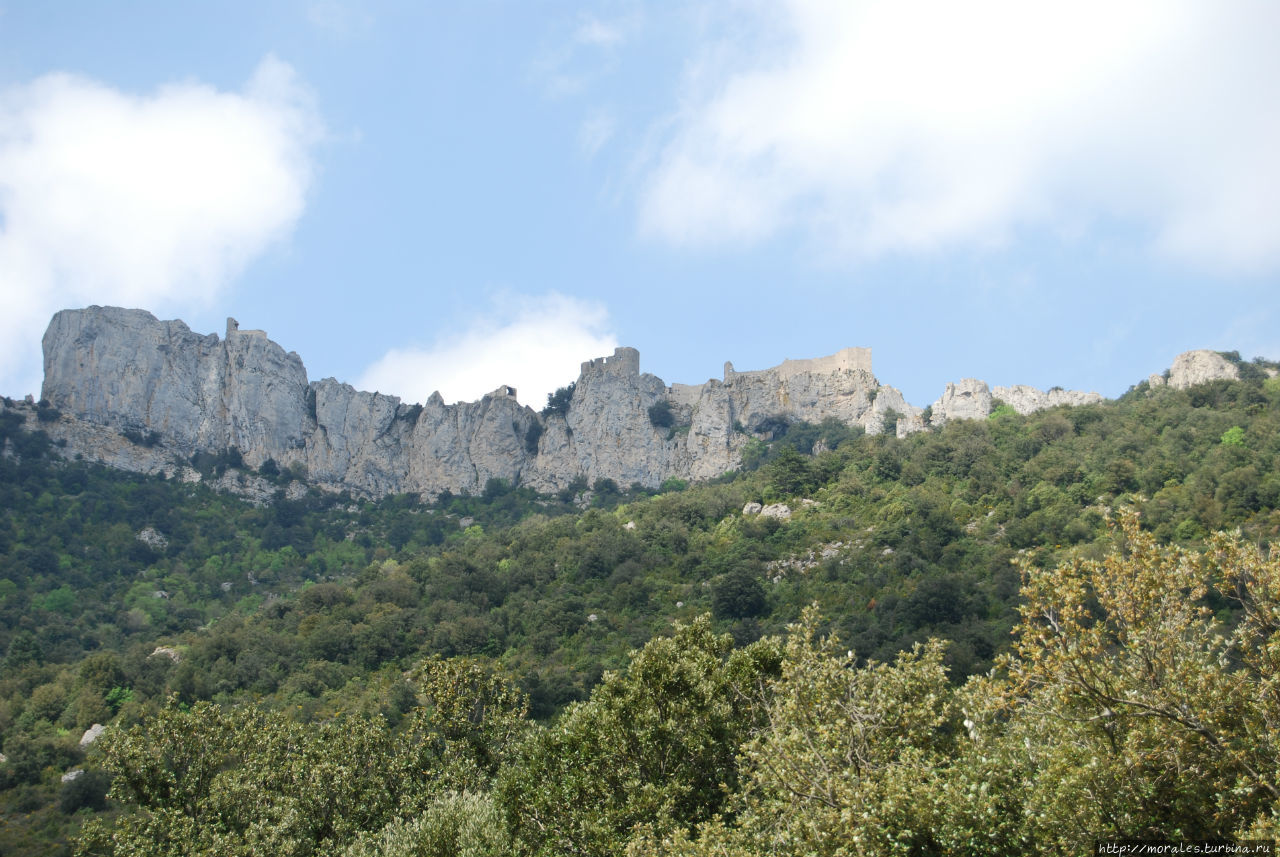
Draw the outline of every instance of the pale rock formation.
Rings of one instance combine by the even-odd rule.
[[[561,490],[579,478],[656,487],[670,477],[700,481],[739,467],[742,449],[756,437],[768,439],[787,422],[833,419],[873,434],[885,431],[894,415],[898,437],[927,428],[922,411],[873,376],[870,349],[851,348],[813,360],[788,360],[770,369],[740,372],[726,362],[722,379],[696,385],[672,384],[640,371],[640,353],[629,347],[584,363],[566,414],[544,417],[518,402],[515,389],[503,385],[476,402],[446,404],[437,392],[423,404],[406,405],[394,396],[357,390],[332,378],[311,382],[299,357],[229,318],[225,336],[195,334],[180,321],[161,321],[143,310],[94,307],[58,312],[46,333],[44,398],[63,413],[59,420],[39,424],[66,452],[122,469],[196,481],[201,477],[188,466],[193,453],[238,449],[246,466],[228,469],[213,485],[267,503],[280,488],[252,472],[269,459],[318,486],[370,496],[412,491],[433,497],[444,491],[479,493],[492,478],[545,491]],[[984,382],[967,379],[950,385],[932,408],[931,426],[988,416],[993,393]],[[1060,404],[1080,404],[1100,400],[1097,394],[1003,386],[994,393],[1022,413]],[[1212,351],[1180,356],[1170,377],[1175,385],[1234,375],[1234,367]],[[655,428],[648,414],[653,405],[669,402],[675,426]],[[26,413],[29,426],[36,421],[34,406],[12,405]],[[296,497],[305,488],[294,481],[285,490]]]
[[[897,437],[903,437],[910,433],[923,427],[922,410],[907,403],[902,393],[896,388],[889,386],[879,386],[876,393],[869,417],[864,423],[867,434],[880,434],[885,430],[886,418],[892,413],[898,415],[895,430]]]
[[[932,406],[931,425],[940,426],[951,420],[962,419],[981,419],[987,417],[992,409],[992,394],[986,382],[975,379],[967,378],[955,383],[948,383],[943,394]]]
[[[1221,379],[1236,380],[1240,376],[1236,366],[1216,351],[1208,350],[1194,350],[1177,355],[1169,372],[1169,386],[1175,389],[1185,389],[1195,385]]]
[[[1026,385],[1013,386],[998,386],[992,389],[992,396],[1010,405],[1014,410],[1023,415],[1061,405],[1076,406],[1099,403],[1105,399],[1097,392],[1085,392],[1056,388],[1045,392]]]
[[[175,663],[180,662],[182,658],[181,653],[174,647],[161,645],[155,648],[149,657],[165,656]]]
[[[766,518],[772,518],[783,521],[789,520],[792,515],[792,510],[788,505],[781,503],[764,505],[760,512],[760,516]]]
[[[136,538],[139,541],[156,550],[164,551],[168,545],[168,539],[158,531],[152,527],[146,527],[137,533]]]
[[[79,418],[115,429],[160,433],[171,445],[184,450],[219,450],[234,446],[244,451],[281,447],[300,447],[304,440],[307,378],[299,356],[286,352],[259,331],[240,331],[234,319],[228,319],[226,339],[195,334],[181,321],[159,321],[147,311],[96,307],[85,310],[63,310],[54,316],[44,337],[45,378],[41,397]]]
[[[185,459],[195,452],[238,448],[248,466],[257,468],[269,458],[281,466],[300,465],[314,483],[374,496],[395,492],[479,491],[491,477],[517,481],[528,458],[524,436],[538,415],[517,403],[514,390],[505,386],[477,402],[446,406],[437,394],[424,406],[405,406],[395,397],[359,391],[330,379],[310,385],[299,356],[286,352],[259,331],[243,331],[229,318],[225,340],[193,333],[181,321],[160,321],[146,311],[93,307],[55,314],[44,339],[45,375],[43,397],[80,421],[110,431],[158,436],[160,443],[150,449],[119,437],[85,444],[102,463],[145,472],[170,472],[175,459]]]
[[[94,743],[103,733],[106,727],[99,723],[93,723],[83,734],[78,744],[83,747]]]
[[[923,417],[923,412],[911,414],[900,417],[896,425],[896,435],[899,439],[904,438],[913,433],[926,430],[928,426],[926,424]]]
[[[679,457],[680,439],[668,438],[668,430],[653,427],[647,411],[667,394],[661,378],[639,371],[639,353],[635,348],[616,348],[613,356],[583,362],[566,417],[554,415],[546,419],[538,454],[523,481],[538,490],[554,490],[565,487],[577,476],[585,477],[589,483],[608,477],[624,488],[635,482],[654,487],[669,475],[678,475],[675,462]]]

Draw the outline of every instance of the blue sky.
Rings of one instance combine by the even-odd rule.
[[[624,344],[640,348],[643,368],[673,383],[719,377],[726,359],[743,371],[856,346],[872,347],[877,376],[923,407],[959,377],[1120,393],[1186,349],[1209,347],[1280,359],[1280,51],[1280,5],[1272,2],[855,2],[851,0],[392,3],[301,0],[244,3],[68,2],[0,3],[0,392],[18,396],[39,388],[39,338],[53,310],[96,303],[139,306],[214,333],[232,316],[301,355],[310,373],[421,400],[438,388],[448,400],[468,400],[508,383],[535,409],[586,360]]]

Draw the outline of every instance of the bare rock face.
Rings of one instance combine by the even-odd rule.
[[[635,348],[616,348],[613,356],[583,362],[566,417],[548,417],[539,448],[539,454],[524,482],[540,490],[563,488],[576,477],[585,477],[590,484],[599,479],[612,479],[623,488],[635,482],[652,487],[673,474],[680,444],[674,437],[668,440],[669,430],[653,426],[648,410],[666,396],[666,386],[658,377],[639,371],[639,353]]]
[[[932,406],[931,425],[940,426],[951,420],[962,419],[982,419],[989,415],[992,409],[992,394],[986,382],[976,379],[967,378],[955,383],[948,383],[943,394]]]
[[[869,418],[864,423],[867,434],[879,434],[890,429],[899,437],[904,437],[908,434],[924,428],[921,409],[907,403],[901,391],[891,386],[881,386],[877,389]],[[889,423],[892,417],[897,417],[891,429]]]
[[[1170,387],[1177,389],[1185,389],[1195,385],[1221,379],[1236,380],[1240,376],[1237,367],[1216,351],[1206,350],[1195,350],[1179,354],[1170,369],[1168,381]]]
[[[101,438],[100,450],[118,449],[106,463],[149,472],[165,471],[194,452],[238,448],[247,466],[258,467],[271,458],[280,466],[299,465],[318,484],[375,496],[398,492],[478,491],[492,477],[516,481],[531,455],[525,450],[525,433],[538,415],[517,403],[513,389],[503,387],[478,402],[448,406],[436,395],[424,406],[405,406],[395,397],[361,391],[329,379],[310,385],[299,356],[286,352],[259,331],[243,331],[229,318],[225,340],[193,333],[181,321],[161,321],[143,310],[94,307],[58,312],[44,337],[45,369],[43,397],[82,424],[159,440],[153,448],[119,438]]]
[[[1028,385],[1015,385],[1013,386],[997,386],[992,391],[994,398],[999,399],[1014,408],[1018,413],[1023,415],[1061,405],[1077,406],[1097,403],[1103,401],[1103,397],[1095,392],[1085,392],[1056,388],[1046,391],[1041,391]]]
[[[225,336],[195,334],[182,321],[162,321],[142,310],[92,307],[55,314],[44,339],[45,375],[43,395],[64,417],[44,427],[71,453],[123,469],[199,479],[187,465],[193,453],[238,449],[247,468],[259,468],[269,459],[320,486],[370,496],[400,493],[480,492],[492,478],[551,492],[582,478],[656,487],[668,478],[705,480],[740,466],[742,449],[756,438],[768,438],[788,422],[834,419],[874,434],[893,430],[899,437],[928,428],[923,412],[873,376],[870,349],[851,348],[813,360],[788,360],[770,369],[740,372],[726,362],[722,379],[698,385],[671,384],[640,370],[640,353],[629,347],[584,363],[566,414],[544,417],[518,402],[515,389],[503,385],[475,402],[447,405],[437,392],[423,404],[405,404],[394,396],[361,391],[331,378],[309,383],[301,358],[229,318]],[[966,379],[951,385],[932,407],[931,425],[988,416],[993,393],[983,381]],[[1003,386],[994,393],[1023,413],[1059,404],[1081,404],[1101,399],[1097,394]],[[1234,367],[1212,351],[1180,356],[1170,383],[1195,383],[1185,379],[1234,376]],[[247,473],[223,476],[250,493],[271,494],[274,486]]]
[[[236,321],[228,319],[226,339],[195,334],[181,321],[160,321],[143,310],[92,307],[86,310],[65,310],[55,315],[44,337],[45,375],[42,396],[64,410],[98,425],[142,432],[158,432],[181,451],[219,450],[234,446],[243,451],[302,445],[305,432],[306,373],[298,355],[286,352],[259,331],[239,331]]]

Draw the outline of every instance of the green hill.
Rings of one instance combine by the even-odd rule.
[[[230,821],[251,777],[268,778],[280,799],[262,820],[301,853],[452,853],[396,851],[398,841],[427,841],[464,817],[487,819],[475,847],[556,850],[556,834],[588,853],[619,853],[629,837],[638,853],[757,853],[769,836],[800,836],[774,799],[789,781],[766,772],[768,758],[807,758],[790,741],[848,740],[804,731],[810,717],[839,718],[841,693],[871,705],[840,676],[866,675],[868,699],[896,699],[916,720],[881,730],[862,753],[913,755],[936,803],[924,822],[958,837],[957,806],[979,814],[996,807],[944,797],[1002,758],[1004,776],[1021,777],[1005,743],[982,764],[962,752],[964,701],[1028,630],[1024,574],[1103,559],[1117,544],[1108,517],[1131,506],[1154,543],[1200,551],[1212,532],[1239,527],[1248,542],[1272,541],[1280,531],[1280,381],[1260,373],[1183,390],[1137,388],[1118,401],[1020,416],[1010,410],[902,438],[863,435],[836,424],[780,426],[746,456],[751,469],[702,485],[669,484],[658,494],[601,482],[545,498],[494,480],[479,497],[443,497],[428,507],[409,495],[376,502],[286,490],[290,474],[268,474],[281,485],[278,500],[260,508],[199,486],[65,462],[12,411],[0,415],[0,730],[6,759],[0,766],[1,854],[50,854],[87,820],[153,819],[152,834],[184,818],[211,853],[234,853],[252,838]],[[1177,835],[1229,835],[1266,802],[1243,768],[1218,768],[1244,777],[1243,809],[1200,811],[1206,794],[1161,783],[1110,783],[1133,823],[1104,832],[1175,835],[1161,806],[1206,820]],[[171,782],[167,798],[152,792],[143,758],[174,760],[164,741],[204,731],[225,806],[172,803],[183,789],[207,791],[212,780]],[[297,790],[335,762],[338,751],[437,772],[424,785],[405,772],[398,785],[352,773],[329,810],[299,808]],[[1071,819],[1031,823],[1024,810],[1075,795],[1067,775],[1059,796],[1006,790],[1022,821],[993,823],[1003,849],[1058,842]],[[873,807],[885,830],[904,821],[903,773],[825,783],[834,800]],[[1183,599],[1217,614],[1226,629],[1249,627],[1230,587],[1187,587]],[[1079,740],[1078,751],[1018,762],[1086,771],[1095,747]],[[999,735],[1048,741],[1011,701]],[[367,807],[346,827],[314,819],[344,802]],[[901,853],[955,850],[955,841],[914,837]],[[1246,711],[1222,729],[1259,744]],[[299,748],[295,768],[273,763],[277,739]],[[80,737],[94,723],[110,726],[105,743],[82,749]],[[1034,697],[1005,663],[1001,693]],[[826,690],[808,699],[796,683],[803,674]],[[834,654],[819,641],[832,633],[846,649]],[[896,660],[930,638],[947,642]],[[854,651],[836,674],[828,658]],[[496,715],[466,706],[488,698]],[[699,835],[692,824],[723,816]]]

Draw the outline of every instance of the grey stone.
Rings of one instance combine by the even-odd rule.
[[[175,663],[180,662],[182,658],[180,652],[174,647],[161,645],[155,648],[149,657],[165,656]]]
[[[954,383],[947,383],[943,394],[932,406],[931,425],[940,426],[951,420],[962,419],[982,419],[990,414],[992,407],[992,394],[986,382],[977,379],[967,378]]]
[[[791,508],[787,504],[778,503],[763,506],[760,512],[760,517],[774,518],[780,520],[788,520],[792,514]]]
[[[136,538],[139,541],[156,550],[163,550],[167,548],[168,544],[168,539],[152,527],[146,527],[137,533]]]
[[[1007,403],[1019,413],[1024,415],[1061,405],[1078,406],[1097,403],[1103,401],[1103,397],[1095,392],[1085,392],[1056,388],[1046,391],[1041,391],[1028,385],[1016,385],[1012,386],[997,386],[992,391],[993,397]]]
[[[213,485],[260,503],[269,503],[280,487],[254,472],[269,459],[296,479],[286,484],[286,496],[300,498],[310,485],[369,497],[411,491],[431,497],[445,491],[479,493],[492,478],[546,492],[562,490],[580,478],[656,488],[669,477],[703,481],[739,467],[743,448],[755,438],[770,439],[776,427],[789,422],[834,419],[874,434],[885,431],[895,415],[898,437],[927,428],[923,414],[894,387],[880,384],[872,373],[870,349],[850,348],[820,359],[788,360],[767,370],[739,371],[726,362],[722,378],[696,385],[671,384],[640,370],[640,354],[630,347],[583,363],[566,415],[543,416],[519,403],[514,388],[503,384],[477,401],[447,405],[438,393],[419,406],[379,392],[360,391],[332,378],[310,382],[299,356],[229,318],[224,338],[193,333],[182,321],[161,321],[143,310],[93,307],[56,313],[44,337],[45,379],[42,393],[64,416],[42,427],[67,453],[122,469],[199,482],[200,474],[184,464],[195,453],[239,449],[245,466],[226,470]],[[950,385],[932,407],[931,426],[988,416],[994,393],[984,381],[966,379]],[[995,388],[994,394],[1022,413],[1062,404],[1075,405],[1101,400],[1097,394],[1016,386]],[[1235,375],[1235,367],[1214,352],[1189,352],[1176,360],[1170,382],[1176,386]],[[662,401],[669,403],[674,426],[653,426],[649,410]],[[22,409],[33,422],[34,407],[0,405]],[[591,492],[581,492],[575,501],[589,504]],[[538,436],[534,451],[526,440]]]
[[[1236,366],[1216,351],[1208,350],[1195,350],[1179,354],[1175,359],[1169,371],[1169,386],[1175,389],[1182,389],[1215,380],[1236,380],[1240,376]]]

